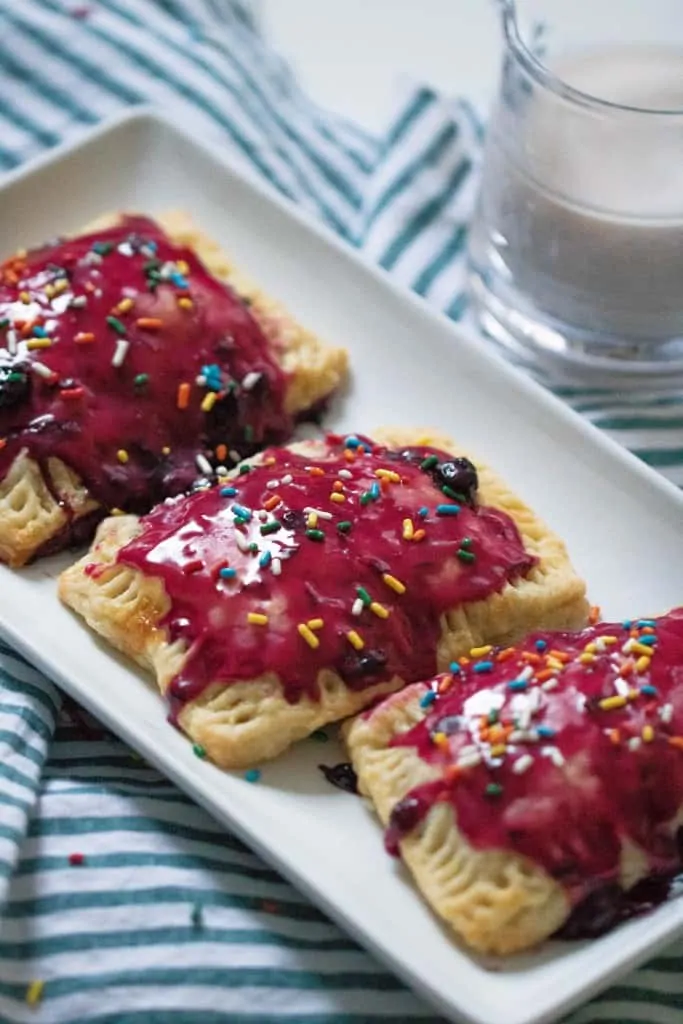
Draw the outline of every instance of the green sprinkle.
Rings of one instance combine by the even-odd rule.
[[[467,549],[471,548],[472,544],[472,539],[469,537],[464,537],[460,543],[461,548]]]
[[[458,558],[462,561],[467,563],[471,563],[475,562],[476,558],[475,554],[470,551],[461,549],[456,552]]]
[[[486,795],[490,797],[497,797],[501,795],[503,791],[503,786],[496,782],[487,784],[485,791]]]
[[[147,287],[150,292],[155,292],[160,282],[157,278],[150,278],[147,282]]]
[[[345,534],[350,532],[352,528],[352,521],[341,521],[337,523],[337,530],[341,533]]]
[[[16,371],[12,371],[8,376],[8,381],[13,382],[19,382],[25,380],[25,374],[21,372]]]
[[[203,745],[197,743],[193,744],[193,751],[196,756],[201,759],[206,758],[206,750]]]
[[[120,319],[111,315],[106,317],[106,323],[114,330],[120,335],[126,334],[126,328]]]
[[[307,537],[312,540],[319,542],[324,540],[325,536],[324,531],[317,529],[312,529],[312,528],[305,531]]]
[[[439,460],[436,455],[430,455],[424,459],[421,463],[419,468],[424,471],[427,471],[433,468],[437,465]]]
[[[372,598],[368,592],[365,588],[361,586],[357,586],[356,591],[361,600],[365,606],[369,606],[372,602]]]
[[[251,783],[255,783],[259,781],[261,777],[261,773],[259,769],[250,769],[245,772],[244,777],[246,781]]]
[[[134,385],[137,387],[143,387],[148,383],[149,379],[149,375],[145,373],[141,373],[136,375],[134,379]]]
[[[463,495],[457,492],[447,485],[443,485],[441,489],[443,494],[452,499],[458,501],[463,501],[465,500]]]
[[[156,271],[161,265],[161,261],[155,258],[147,261],[143,264],[143,270],[149,275],[152,271]]]
[[[252,442],[254,434],[253,425],[247,424],[244,429],[244,437],[247,442]]]
[[[360,505],[364,506],[368,505],[372,500],[372,495],[368,490],[360,495]]]
[[[272,521],[261,525],[260,530],[261,535],[265,536],[271,534],[278,532],[281,528],[281,524],[277,519]]]
[[[251,471],[251,465],[247,464],[241,464],[239,467],[239,475],[245,475]]]
[[[0,329],[3,329],[9,326],[10,322],[11,321],[7,318],[3,318],[0,322]]]
[[[253,542],[248,545],[248,549],[250,553],[257,553],[259,549],[257,543]]]
[[[499,710],[494,708],[489,712],[488,717],[488,724],[496,724],[499,720]]]
[[[104,256],[108,255],[112,251],[114,247],[112,243],[106,242],[95,242],[92,247],[93,251],[99,255]]]
[[[330,739],[328,735],[324,729],[316,729],[311,735],[311,739],[320,742],[326,742]]]

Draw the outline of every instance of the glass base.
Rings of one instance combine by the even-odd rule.
[[[573,326],[560,323],[532,308],[527,299],[508,286],[494,291],[485,275],[470,266],[469,287],[474,315],[484,333],[510,354],[567,382],[588,386],[675,392],[683,390],[683,336],[653,341],[622,338],[579,330]]]

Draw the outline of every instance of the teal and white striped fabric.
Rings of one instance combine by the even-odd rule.
[[[154,1024],[237,1024],[437,1021],[432,1012],[270,869],[116,740],[59,696],[53,685],[5,646],[0,650],[0,1022]],[[9,169],[126,105],[152,101],[169,107],[223,146],[231,147],[279,188],[456,320],[467,315],[463,292],[463,252],[476,182],[482,127],[466,102],[446,100],[422,87],[408,93],[386,133],[378,138],[319,108],[300,92],[288,69],[260,39],[247,7],[231,0],[99,0],[89,5],[63,0],[0,0],[0,169]],[[561,390],[565,399],[683,485],[683,446],[676,436],[683,424],[683,399],[624,398],[602,391]],[[677,1024],[683,1013],[682,944],[570,1018],[570,1024]]]

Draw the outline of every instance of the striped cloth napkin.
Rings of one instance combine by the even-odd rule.
[[[0,1022],[155,1024],[294,1021],[298,1024],[387,1021],[437,1021],[434,1013],[245,847],[86,715],[10,648],[0,646]],[[407,93],[384,135],[376,137],[320,108],[301,92],[287,67],[261,40],[248,7],[232,0],[102,0],[84,5],[68,0],[0,0],[0,169],[10,169],[122,107],[150,101],[169,107],[221,146],[230,147],[278,188],[455,320],[467,316],[463,285],[463,252],[475,189],[481,139],[481,125],[467,102],[444,99],[425,87]],[[677,482],[683,484],[683,451],[675,433],[683,424],[683,397],[658,401],[643,394],[627,400],[606,390],[559,389],[568,401]],[[682,943],[573,1016],[566,1024],[677,1024],[683,1008]]]

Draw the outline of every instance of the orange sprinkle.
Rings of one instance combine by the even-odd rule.
[[[447,691],[451,686],[453,682],[453,674],[445,676],[439,683],[438,688],[438,693],[443,693]]]
[[[625,677],[629,675],[634,671],[635,665],[633,659],[629,659],[623,663],[619,670],[620,676]]]
[[[621,735],[619,729],[612,729],[608,731],[609,738],[612,744],[617,745],[621,742]]]
[[[6,447],[7,443],[6,439],[0,439],[0,450],[4,449]]]
[[[488,726],[480,728],[479,737],[482,742],[490,742],[490,731]]]
[[[162,319],[154,317],[141,317],[136,320],[136,327],[147,330],[155,330],[163,328],[164,323]]]
[[[546,681],[551,678],[553,678],[556,674],[555,669],[549,668],[536,673],[535,678],[534,676],[536,682],[541,683]]]
[[[419,529],[413,533],[412,540],[416,542],[423,540],[426,534],[424,529]]]
[[[189,404],[191,386],[188,382],[184,382],[179,385],[177,395],[177,407],[182,410],[187,408]]]
[[[80,332],[75,335],[74,340],[78,344],[82,344],[94,342],[95,338],[95,334],[90,332]]]
[[[271,497],[263,503],[263,508],[268,511],[270,511],[276,507],[282,500],[280,496],[276,494]]]
[[[679,736],[674,736],[669,737],[668,744],[680,750],[683,750],[683,737]]]
[[[496,661],[501,662],[507,660],[511,657],[516,653],[515,648],[509,647],[500,651],[496,657]]]
[[[447,765],[444,769],[444,781],[451,783],[455,782],[460,776],[463,770],[456,765]]]
[[[552,649],[548,652],[548,656],[552,657],[558,661],[565,663],[569,662],[571,660],[571,656],[568,653]]]
[[[500,725],[494,725],[489,728],[489,742],[494,745],[500,742],[504,737],[504,731]]]
[[[215,452],[217,460],[221,463],[227,458],[228,450],[226,445],[221,443],[216,447]]]
[[[590,625],[595,625],[600,619],[601,615],[601,611],[600,606],[596,605],[590,606],[588,621]]]
[[[355,461],[355,456],[354,452],[350,449],[346,448],[344,451],[344,457],[346,461],[351,462]]]
[[[644,634],[651,635],[655,634],[655,629],[652,627],[647,626],[649,627],[642,627],[641,629],[641,633]]]
[[[532,652],[528,652],[524,651],[526,652],[522,652],[522,658],[527,662],[532,665],[537,665],[541,664],[542,659],[539,655]]]
[[[308,473],[312,476],[321,476],[325,475],[324,470],[319,467],[311,466]]]
[[[337,492],[343,491],[344,486],[341,480],[335,480],[332,486],[332,489]]]

